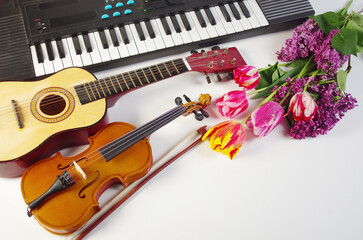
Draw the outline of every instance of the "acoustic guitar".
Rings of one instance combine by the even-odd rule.
[[[100,79],[96,79],[94,75],[81,68],[67,68],[43,80],[22,82],[12,81],[0,82],[0,177],[13,177],[20,176],[31,164],[40,159],[47,157],[64,148],[88,143],[88,137],[98,131],[107,121],[105,117],[107,108],[106,98],[186,72],[195,71],[206,73],[227,72],[246,63],[236,48],[228,48],[196,53],[186,58],[180,58],[144,68]]]

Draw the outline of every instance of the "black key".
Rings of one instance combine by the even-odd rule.
[[[231,22],[231,18],[229,14],[224,5],[221,5],[219,6],[222,13],[224,17],[227,22]]]
[[[113,44],[115,47],[119,46],[119,42],[117,36],[116,37],[116,33],[114,29],[115,28],[110,28],[109,30],[110,34]]]
[[[41,43],[36,43],[35,46],[37,56],[38,62],[39,63],[43,63],[44,61],[44,59],[42,51],[40,44]]]
[[[104,49],[108,49],[109,47],[105,34],[103,30],[99,30],[98,32],[100,36],[101,42],[103,46]]]
[[[155,38],[156,36],[151,24],[149,20],[145,21],[145,22],[147,29],[148,32],[151,39]]]
[[[82,52],[78,38],[78,36],[72,36],[72,39],[76,54],[78,55],[82,54]]]
[[[51,40],[45,42],[45,43],[48,56],[49,60],[52,61],[55,59],[53,49],[50,41]]]
[[[180,13],[181,18],[186,30],[189,31],[191,30],[191,27],[189,22],[185,14],[186,13]]]
[[[165,18],[166,17],[161,17],[160,19],[163,26],[164,30],[167,35],[171,35],[171,30]]]
[[[57,47],[60,58],[65,58],[65,53],[62,41],[60,40],[62,39],[57,39],[56,42]]]
[[[212,13],[209,8],[206,8],[204,9],[209,21],[211,24],[212,25],[216,25],[216,22],[214,17]]]
[[[233,2],[230,2],[228,3],[231,10],[234,16],[238,21],[239,19],[240,21],[241,17],[238,11]]]
[[[244,1],[239,0],[241,1],[238,1],[238,3],[245,17],[248,18],[251,16],[249,11],[243,2]]]
[[[176,17],[174,16],[176,15],[170,15],[171,20],[175,29],[177,33],[180,33],[181,32],[181,28]]]
[[[125,45],[130,43],[130,41],[124,26],[123,25],[119,25],[120,32],[122,37],[123,42]]]
[[[206,23],[200,11],[198,10],[196,10],[194,11],[200,24],[202,28],[205,28],[206,27]]]
[[[83,33],[82,36],[83,34],[83,39],[85,44],[86,50],[88,53],[89,53],[93,51],[91,43],[89,38],[88,33]]]
[[[141,27],[140,23],[138,22],[134,24],[136,25],[135,26],[138,34],[141,41],[144,41],[145,40],[145,36]]]

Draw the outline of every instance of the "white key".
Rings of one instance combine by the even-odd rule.
[[[217,7],[211,7],[212,10],[216,12],[225,28],[225,29],[228,35],[229,34],[235,33],[235,30],[232,23],[231,22],[227,22],[224,17],[223,14],[220,9],[219,6],[215,6]]]
[[[117,47],[114,46],[113,43],[109,30],[110,29],[104,29],[104,32],[109,46],[108,51],[109,49],[110,56],[112,60],[120,59],[121,58],[118,50]]]
[[[244,30],[248,30],[253,28],[252,27],[250,23],[246,17],[244,15],[238,3],[236,2],[234,2],[234,4],[238,11],[241,17],[241,19],[239,21],[242,26],[243,26]]]
[[[259,28],[260,26],[260,25],[253,10],[247,0],[243,1],[243,2],[250,13],[250,17],[248,18],[247,18],[252,26],[252,28]]]
[[[72,37],[67,37],[69,38],[66,38],[68,44],[69,50],[70,55],[72,59],[72,61],[75,67],[82,67],[83,65],[82,59],[81,59],[80,55],[77,55],[76,53],[72,39]]]
[[[114,30],[116,34],[116,36],[119,42],[119,46],[117,48],[119,52],[121,58],[122,58],[126,57],[130,55],[128,50],[127,46],[123,43],[121,33],[119,27],[114,27]]]
[[[174,46],[174,42],[171,36],[166,34],[161,21],[159,17],[158,19],[157,17],[156,22],[158,26],[159,32],[161,33],[162,37],[164,40],[165,45],[166,47],[170,47]]]
[[[216,12],[214,7],[211,7],[210,10],[212,13],[215,19],[216,23],[215,27],[217,32],[219,36],[222,36],[227,34],[227,32],[217,12]]]
[[[181,30],[180,34],[182,38],[184,43],[191,43],[192,41],[191,37],[189,33],[190,32],[186,30],[181,18],[179,14],[176,14],[175,16],[180,26]]]
[[[84,66],[92,65],[93,64],[90,53],[87,52],[83,37],[82,35],[79,35],[78,38],[80,44],[81,52],[82,50],[81,58]]]
[[[138,48],[137,47],[132,33],[129,25],[125,25],[124,27],[128,37],[129,41],[130,42],[126,45],[129,51],[130,56],[135,55],[139,54]]]
[[[168,22],[169,27],[171,31],[171,35],[175,45],[177,46],[178,45],[182,45],[183,43],[183,41],[181,37],[180,33],[177,33],[172,22],[170,17],[168,16],[165,17],[167,24]]]
[[[99,33],[97,31],[93,33],[94,35],[95,40],[97,45],[95,46],[98,48],[102,61],[102,62],[106,62],[111,60],[111,57],[109,52],[108,49],[104,49],[103,46],[102,41],[101,41]]]
[[[64,51],[65,57],[63,58],[62,59],[63,64],[64,68],[74,67],[72,66],[74,66],[70,53],[68,43],[66,39],[61,39]]]
[[[218,37],[218,34],[216,30],[215,26],[212,25],[209,20],[207,15],[206,14],[204,9],[202,9],[198,10],[200,11],[206,23],[206,28],[211,39],[212,38]]]
[[[231,18],[231,22],[236,32],[240,32],[244,31],[244,30],[241,24],[240,24],[238,20],[236,20],[228,4],[225,4],[224,6]]]
[[[148,52],[155,51],[157,49],[155,43],[151,38],[147,29],[145,22],[140,22],[140,25],[144,33],[145,37],[145,42]]]
[[[90,52],[90,54],[93,64],[101,63],[102,62],[102,58],[101,58],[95,38],[94,33],[90,33],[88,34],[90,42],[90,43],[92,47],[92,52]]]
[[[35,47],[33,44],[32,46],[30,46],[31,53],[32,57],[33,65],[35,73],[35,74],[37,77],[40,76],[45,75],[45,72],[44,68],[43,63],[39,63],[38,60]]]
[[[49,59],[49,58],[48,54],[46,50],[46,46],[45,43],[41,43],[40,46],[42,50],[44,60],[43,64],[45,72],[45,74],[50,74],[55,72],[54,69],[53,64]]]
[[[155,19],[151,19],[153,20],[150,20],[150,23],[153,28],[155,34],[155,38],[153,39],[155,43],[157,49],[161,49],[165,48],[165,45],[164,40],[162,36],[159,28],[157,24]]]
[[[261,26],[265,26],[269,25],[269,24],[262,11],[259,6],[255,0],[248,0],[249,3],[251,7],[256,15],[256,17],[259,22]]]
[[[58,49],[57,46],[56,41],[51,41],[51,43],[53,50],[53,54],[55,58],[52,62],[53,62],[53,64],[55,72],[57,72],[63,69],[64,69],[63,63],[59,55]]]
[[[208,33],[206,29],[207,28],[202,28],[196,15],[194,11],[190,11],[192,12],[189,12],[192,19],[193,19],[194,23],[195,26],[201,38],[201,39],[205,40],[203,39],[208,39],[210,38]]]
[[[140,53],[145,53],[147,52],[147,48],[145,42],[140,40],[140,38],[137,32],[137,31],[136,27],[134,23],[133,23],[129,25],[130,27],[130,29],[134,39],[136,45],[139,53],[142,54]]]
[[[191,25],[191,31],[190,29],[189,33],[191,37],[193,42],[196,42],[201,41],[201,38],[194,23],[194,21],[191,16],[189,12],[186,12],[185,15],[188,20],[190,27]]]

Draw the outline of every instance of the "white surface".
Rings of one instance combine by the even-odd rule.
[[[203,143],[167,168],[132,197],[92,232],[87,239],[112,239],[135,240],[148,239],[152,240],[187,239],[223,239],[320,240],[363,239],[363,164],[361,155],[363,127],[363,83],[362,78],[363,54],[352,59],[353,68],[348,78],[347,91],[357,98],[360,106],[349,112],[328,135],[299,141],[288,136],[286,121],[264,138],[255,138],[248,130],[247,139],[241,150],[233,161],[222,155],[209,150],[209,140]],[[140,126],[174,107],[174,98],[186,94],[195,99],[202,92],[211,94],[214,99],[229,91],[238,88],[233,82],[218,83],[215,77],[212,84],[207,84],[203,74],[190,72],[123,95],[114,107],[109,109],[110,121],[124,121]],[[1,239],[64,239],[64,237],[51,234],[44,229],[32,218],[28,218],[20,190],[20,178],[8,179],[1,178],[0,183],[2,193],[0,208]],[[237,46],[248,64],[258,67],[263,67],[276,61],[275,52],[281,48],[286,38],[291,36],[292,30],[264,35],[222,44],[221,47]],[[199,123],[191,116],[185,118],[181,117],[153,134],[150,139],[155,160],[192,131],[203,125],[211,126],[225,120],[218,113],[214,105],[207,109],[212,117]],[[95,74],[102,77],[158,63],[178,56],[170,56]],[[313,6],[317,13],[342,8],[347,1],[311,0]],[[363,7],[363,1],[356,0],[351,8],[357,11]],[[188,56],[187,52],[179,56]]]

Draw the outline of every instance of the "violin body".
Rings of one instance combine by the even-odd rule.
[[[114,183],[120,182],[124,187],[147,174],[153,163],[151,148],[148,140],[144,138],[118,155],[110,161],[106,161],[100,153],[95,157],[91,157],[103,146],[135,129],[135,127],[126,123],[115,122],[105,126],[96,134],[89,138],[90,145],[85,151],[73,157],[64,157],[59,152],[52,157],[39,161],[27,169],[23,175],[21,182],[21,189],[25,202],[28,204],[41,195],[52,185],[56,176],[60,175],[65,169],[69,169],[74,160],[79,162],[77,162],[87,176],[87,179],[83,179],[77,171],[73,171],[72,177],[76,179],[75,184],[65,190],[58,192],[51,196],[31,213],[44,228],[53,233],[60,234],[68,234],[73,232],[84,224],[100,209],[98,199],[107,188]]]

